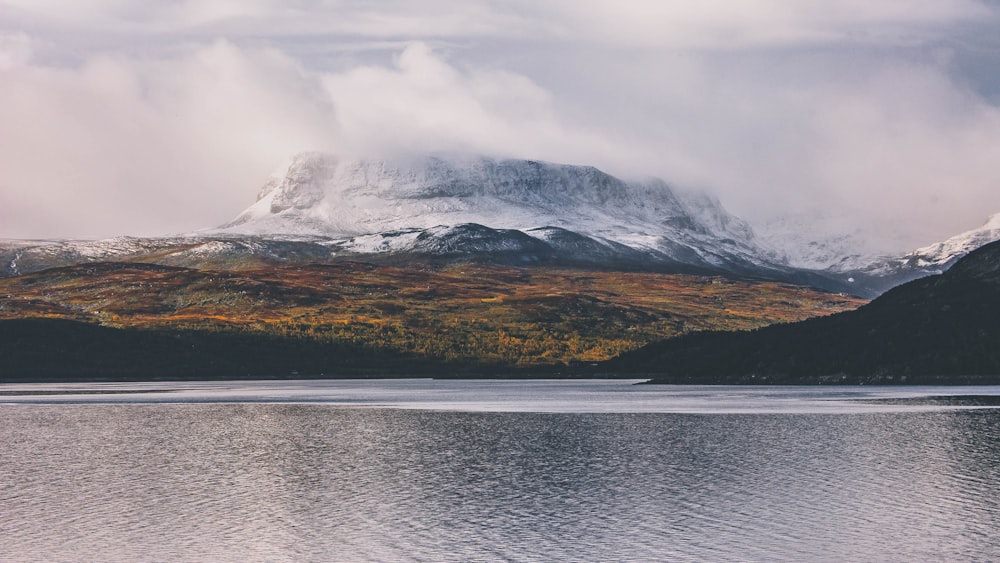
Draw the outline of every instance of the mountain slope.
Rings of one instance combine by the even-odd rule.
[[[820,272],[826,277],[838,280],[850,286],[849,293],[872,298],[891,288],[915,279],[944,272],[957,260],[973,250],[993,241],[1000,240],[1000,213],[993,215],[980,227],[958,234],[944,241],[925,246],[903,254],[874,250],[872,243],[861,231],[843,232],[833,236],[822,236],[814,226],[829,221],[829,217],[820,212],[806,215],[793,215],[776,217],[754,227],[761,245],[772,249],[787,266]]]
[[[932,269],[937,269],[937,274],[945,270],[961,257],[991,242],[1000,240],[1000,213],[990,216],[983,225],[975,229],[959,234],[944,241],[920,248],[902,257],[897,261],[916,267]]]
[[[829,272],[836,274],[865,267],[878,259],[882,254],[870,248],[872,242],[859,230],[848,231],[838,230],[833,234],[827,234],[828,224],[833,221],[828,214],[820,211],[805,213],[792,213],[775,216],[753,224],[759,242],[782,257],[784,263],[792,267]],[[839,224],[848,224],[847,220],[841,220]]]
[[[426,243],[435,233],[465,225],[480,225],[520,239],[529,250],[536,244],[512,232],[519,231],[547,243],[556,250],[564,250],[569,237],[606,254],[613,248],[616,256],[740,272],[788,274],[788,270],[772,263],[770,254],[757,245],[752,229],[744,222],[726,212],[717,201],[705,195],[678,193],[662,181],[626,182],[591,167],[518,160],[498,160],[475,156],[431,156],[393,161],[345,161],[331,155],[312,153],[300,155],[266,183],[255,203],[232,222],[208,234],[300,235],[321,236],[345,241],[338,247],[351,252],[388,252],[413,251],[417,232]],[[475,228],[464,228],[465,234],[482,238]],[[460,233],[446,231],[454,242]],[[429,250],[430,244],[415,250]]]
[[[993,242],[969,254],[943,274],[916,280],[894,289],[856,311],[785,325],[777,325],[746,333],[702,333],[650,345],[607,364],[605,369],[656,374],[657,381],[665,383],[963,383],[1000,384],[1000,242]]]
[[[958,260],[974,250],[994,241],[1000,240],[1000,213],[992,215],[981,227],[961,233],[946,240],[920,248],[897,258],[880,260],[860,269],[857,273],[861,276],[891,281],[897,284],[911,279],[944,272]]]
[[[185,379],[215,379],[329,377],[378,377],[387,372],[400,375],[427,377],[455,367],[442,362],[433,362],[412,356],[350,343],[322,341],[271,334],[211,330],[167,329],[128,330],[57,318],[27,318],[0,321],[0,346],[5,360],[0,365],[0,383],[45,381]]]
[[[749,328],[853,309],[862,301],[775,282],[752,282],[686,275],[466,264],[429,268],[344,261],[334,265],[293,265],[238,270],[208,270],[133,263],[99,263],[65,267],[0,279],[0,334],[16,334],[31,317],[54,322],[35,324],[30,337],[0,338],[0,377],[31,373],[83,375],[85,365],[109,376],[130,368],[140,378],[151,363],[166,372],[172,369],[171,333],[182,332],[196,342],[200,334],[216,334],[219,348],[202,347],[172,373],[218,377],[213,368],[225,365],[242,371],[248,362],[225,354],[246,354],[246,349],[264,345],[252,357],[267,353],[270,341],[284,351],[288,370],[333,375],[368,369],[403,375],[411,368],[401,358],[421,358],[438,367],[438,376],[458,366],[539,367],[603,360],[655,340],[694,330]],[[148,341],[127,332],[150,333],[148,355],[118,347]],[[263,374],[281,364],[271,359],[244,373]],[[324,344],[345,354],[344,361],[321,350]],[[314,358],[316,362],[298,363],[295,350]],[[78,322],[88,326],[54,323],[58,320]],[[95,331],[93,325],[119,329]]]
[[[650,249],[638,249],[604,239],[597,239],[556,227],[542,227],[521,231],[513,229],[496,229],[473,223],[417,229],[405,229],[339,239],[301,235],[246,236],[233,234],[195,235],[185,237],[147,238],[122,237],[93,241],[0,241],[0,278],[18,276],[59,267],[107,262],[148,263],[202,269],[238,270],[263,266],[307,264],[332,264],[348,261],[409,264],[420,262],[437,265],[472,262],[521,266],[559,266],[618,270],[700,274],[736,274],[790,281],[795,276],[801,284],[809,285],[809,273],[781,272],[761,276],[762,268],[744,267],[726,269],[701,263],[689,264]],[[816,287],[843,291],[835,282],[818,278]]]
[[[268,265],[318,263],[329,262],[336,253],[331,241],[314,237],[284,238],[218,236],[212,237],[196,236],[153,238],[119,237],[94,241],[0,241],[0,278],[22,275],[57,267],[106,262],[154,263],[169,266],[236,269]]]
[[[520,160],[497,160],[476,156],[430,156],[390,161],[349,161],[322,152],[299,155],[264,185],[256,203],[227,225],[185,236],[154,239],[118,238],[100,241],[44,241],[0,242],[0,275],[14,276],[55,267],[104,261],[144,262],[196,268],[242,268],[285,263],[333,263],[344,259],[380,262],[431,258],[435,263],[474,262],[513,265],[550,265],[679,273],[715,274],[786,281],[844,293],[850,286],[819,274],[786,267],[772,260],[773,255],[759,246],[748,224],[726,212],[716,200],[705,195],[677,192],[658,179],[628,183],[594,168]]]
[[[821,250],[826,264],[823,275],[851,285],[850,294],[868,297],[876,297],[891,288],[919,278],[942,273],[958,260],[970,252],[986,244],[1000,239],[1000,213],[991,216],[982,226],[956,235],[944,241],[929,245],[898,256],[864,256],[849,252],[851,237],[847,236],[808,250],[819,256]]]

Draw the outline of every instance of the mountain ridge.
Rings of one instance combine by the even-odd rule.
[[[865,265],[858,267],[829,268],[824,272],[831,277],[839,277],[860,288],[857,293],[873,296],[882,294],[884,291],[919,278],[944,273],[954,264],[969,253],[985,245],[1000,239],[1000,212],[988,217],[984,224],[976,228],[960,233],[942,241],[918,248],[902,255],[888,257],[884,256],[872,259]]]
[[[756,244],[751,226],[725,211],[717,200],[703,194],[685,194],[674,190],[660,179],[629,183],[592,167],[557,164],[530,160],[498,160],[481,156],[428,156],[398,161],[345,160],[323,153],[305,153],[293,159],[284,171],[271,177],[259,194],[257,202],[229,223],[206,234],[280,234],[324,236],[349,240],[388,232],[398,232],[476,224],[499,230],[527,231],[548,227],[564,229],[601,242],[615,243],[694,265],[719,266],[734,264],[750,267],[769,262],[761,258],[767,252]]]
[[[826,383],[849,384],[997,384],[1000,380],[1000,240],[974,250],[943,273],[919,279],[894,288],[857,310],[740,333],[706,332],[655,343],[606,363],[601,369],[648,373],[661,383],[762,384],[807,384]]]

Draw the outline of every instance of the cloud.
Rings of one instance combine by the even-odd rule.
[[[397,0],[294,0],[186,0],[164,1],[128,0],[4,0],[0,4],[11,21],[44,29],[153,34],[180,33],[190,36],[269,37],[323,35],[348,35],[373,38],[473,38],[494,37],[600,43],[637,47],[722,48],[838,41],[899,41],[949,24],[972,21],[992,15],[988,6],[974,0],[937,0],[933,2],[913,2],[909,0],[750,0],[736,3],[724,0],[704,0],[700,2],[629,0],[612,3],[601,0],[424,0],[417,2]]]
[[[777,213],[823,211],[829,220],[816,231],[868,229],[876,246],[915,247],[971,227],[1000,206],[996,174],[1000,120],[994,99],[975,90],[975,73],[1000,62],[994,48],[998,10],[971,0],[848,2],[759,0],[743,3],[548,1],[357,1],[147,2],[112,0],[83,4],[61,0],[0,0],[6,33],[0,33],[0,124],[0,236],[97,236],[175,232],[220,224],[248,205],[267,173],[294,151],[327,149],[355,157],[427,150],[467,151],[595,165],[623,176],[658,175],[676,184],[712,190],[732,211],[760,220]],[[953,62],[974,49],[980,66],[961,67]]]
[[[509,36],[542,30],[550,26],[520,14],[522,8],[530,8],[530,3],[523,4],[477,0],[458,2],[446,0],[424,0],[417,2],[398,0],[306,0],[290,1],[268,0],[186,0],[164,1],[127,0],[94,0],[90,2],[75,2],[71,0],[3,0],[0,4],[10,22],[44,31],[130,35],[184,35],[204,38],[223,35],[231,38],[336,35],[375,38],[423,38]]]
[[[814,225],[817,234],[862,230],[875,251],[893,251],[919,246],[979,225],[990,212],[1000,211],[1000,182],[995,165],[1000,159],[1000,109],[953,76],[948,61],[886,60],[878,56],[863,60],[826,56],[791,56],[735,57],[713,54],[657,60],[640,59],[577,87],[588,94],[565,120],[575,123],[584,120],[613,138],[617,146],[637,149],[633,155],[616,154],[608,166],[621,173],[640,169],[686,186],[697,186],[718,194],[729,209],[758,223],[789,212],[829,218],[825,223]],[[642,83],[641,92],[620,87]]]
[[[967,0],[947,0],[917,3],[905,0],[885,0],[878,2],[851,0],[834,2],[822,0],[758,0],[747,2],[734,2],[723,0],[704,0],[700,2],[663,2],[629,1],[610,3],[599,0],[560,0],[544,4],[564,23],[564,35],[578,34],[609,43],[637,47],[732,49],[765,46],[845,42],[896,42],[947,24],[972,20],[990,14],[979,2]]]
[[[12,33],[8,34],[0,34],[0,70],[7,70],[24,66],[29,62],[32,56],[33,47],[31,38],[26,33]]]
[[[954,233],[977,226],[988,214],[1000,211],[1000,176],[996,173],[1000,159],[1000,109],[953,82],[940,67],[916,65],[879,73],[856,90],[840,89],[826,92],[816,153],[828,156],[816,162],[814,173],[821,179],[826,190],[837,195],[830,203],[891,228],[895,235],[908,242],[936,240],[926,233]]]
[[[11,236],[107,236],[117,234],[159,234],[216,225],[246,203],[246,194],[276,164],[275,155],[306,149],[332,149],[337,116],[317,81],[294,62],[276,51],[239,49],[222,40],[169,60],[146,60],[115,56],[94,56],[76,69],[24,64],[2,70],[5,87],[0,92],[0,117],[5,133],[0,139],[0,176],[4,230]],[[35,227],[18,217],[37,217],[44,208],[46,218]]]
[[[8,130],[0,146],[0,177],[3,183],[3,224],[8,236],[109,236],[119,234],[153,235],[209,227],[225,222],[249,203],[268,173],[290,154],[307,150],[323,150],[361,157],[425,150],[483,152],[500,154],[565,156],[605,148],[600,139],[574,134],[554,117],[551,94],[524,77],[507,71],[459,70],[418,42],[400,51],[391,65],[355,67],[339,74],[311,71],[274,49],[241,48],[219,40],[172,58],[146,59],[107,55],[92,56],[76,69],[28,63],[29,57],[3,71],[4,82],[12,86],[0,92],[0,119]],[[20,220],[41,215],[44,221]]]
[[[479,152],[528,158],[546,154],[551,158],[576,158],[612,148],[605,140],[559,122],[552,94],[524,76],[510,71],[474,68],[465,70],[451,64],[423,43],[413,43],[401,51],[388,66],[375,65],[355,67],[344,72],[323,74],[322,81],[339,113],[344,150],[360,155],[407,152],[417,150]]]

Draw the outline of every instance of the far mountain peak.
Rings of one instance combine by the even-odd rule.
[[[703,193],[678,191],[659,178],[639,181],[623,180],[590,166],[560,164],[534,160],[499,159],[478,155],[435,154],[389,159],[346,159],[323,153],[300,153],[264,185],[257,202],[216,232],[230,234],[319,236],[346,240],[344,248],[359,252],[412,250],[411,237],[402,235],[424,230],[473,224],[501,230],[517,230],[539,239],[543,233],[531,231],[546,227],[558,228],[605,244],[629,249],[661,260],[709,268],[754,271],[771,268],[771,255],[757,244],[753,231],[746,222],[728,213],[717,200]],[[386,234],[387,244],[372,244],[371,237]]]

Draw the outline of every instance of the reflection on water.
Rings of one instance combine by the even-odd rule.
[[[1000,554],[1000,410],[824,414],[710,414],[470,412],[346,408],[319,404],[125,404],[9,405],[0,408],[0,558],[7,560],[543,560],[996,560]]]

